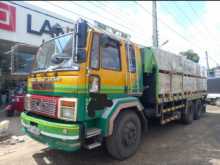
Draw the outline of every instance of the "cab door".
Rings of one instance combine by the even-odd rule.
[[[115,98],[120,97],[120,95],[125,93],[125,79],[124,58],[123,56],[124,52],[123,47],[121,42],[112,38],[109,37],[104,34],[100,34],[94,32],[92,36],[91,47],[89,55],[89,69],[88,88],[89,92],[103,94],[102,96],[106,96],[109,98]]]
[[[135,48],[131,43],[127,43],[125,44],[126,50],[127,66],[126,76],[126,80],[128,91],[127,89],[128,94],[136,94],[138,91],[138,82],[137,71],[137,67],[136,63],[137,53],[135,52]]]

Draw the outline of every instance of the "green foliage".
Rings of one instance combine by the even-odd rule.
[[[180,52],[181,55],[186,56],[186,58],[194,62],[198,63],[200,58],[199,59],[199,55],[192,50],[190,49],[184,52]]]
[[[212,77],[214,77],[215,73],[214,72],[214,68],[212,68],[208,70],[208,75]]]

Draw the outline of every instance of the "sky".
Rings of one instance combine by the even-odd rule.
[[[176,53],[190,49],[199,54],[200,58],[200,64],[206,67],[205,51],[208,52],[210,67],[214,67],[220,63],[220,19],[218,19],[218,15],[220,15],[220,2],[216,1],[157,1],[158,30],[159,40],[159,45],[161,45],[168,40],[168,43],[162,46],[161,49]],[[152,1],[75,1],[26,1],[29,3],[71,19],[76,20],[80,17],[89,20],[96,20],[130,34],[133,41],[146,46],[152,46]]]

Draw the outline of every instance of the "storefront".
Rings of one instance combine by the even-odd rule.
[[[31,70],[33,60],[38,48],[42,42],[42,41],[46,41],[57,35],[71,31],[73,25],[73,21],[58,15],[54,13],[49,12],[42,9],[29,4],[25,2],[15,1],[0,1],[0,92],[1,96],[0,103],[1,104],[5,103],[10,98],[9,93],[13,93],[18,86],[25,86],[25,83],[27,75]],[[55,34],[53,29],[54,25],[62,27]]]

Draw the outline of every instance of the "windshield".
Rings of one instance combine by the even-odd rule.
[[[44,43],[39,49],[35,60],[33,71],[39,71],[46,70],[44,71],[57,70],[61,70],[65,69],[78,70],[79,68],[78,64],[74,63],[73,60],[73,34],[71,33],[72,34],[65,35],[54,39]]]

